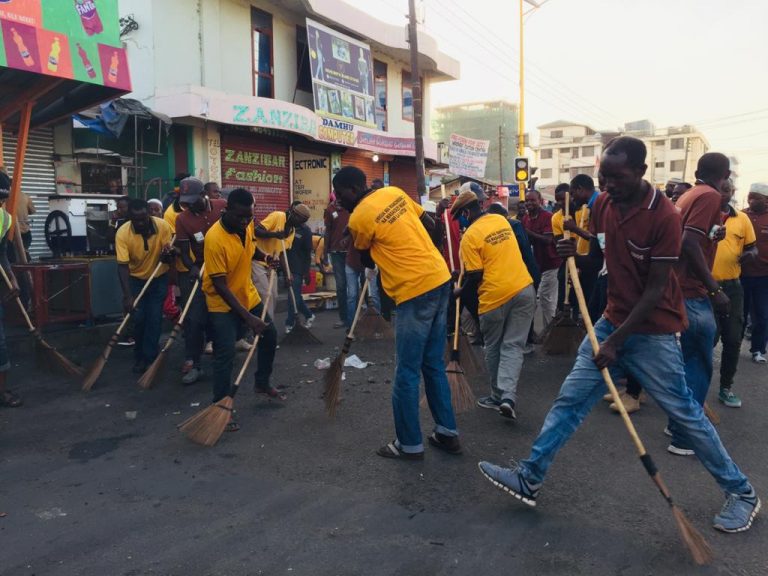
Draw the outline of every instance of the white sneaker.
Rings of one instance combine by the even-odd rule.
[[[754,352],[753,354],[752,352],[752,361],[759,364],[764,364],[768,363],[768,358],[765,357],[762,353],[758,352]]]
[[[206,343],[206,345],[204,351],[205,354],[213,354],[213,349],[212,342],[210,341]]]
[[[305,327],[309,329],[310,328],[311,328],[316,318],[316,315],[312,314],[309,318],[306,319],[305,323]]]
[[[292,325],[286,325],[285,328],[285,335],[290,334],[293,329],[294,326]]]
[[[237,351],[247,351],[251,349],[252,345],[245,339],[241,339],[236,342],[236,343],[235,347]]]
[[[678,447],[673,444],[669,444],[667,451],[672,454],[682,456],[691,456],[695,455],[695,450]]]

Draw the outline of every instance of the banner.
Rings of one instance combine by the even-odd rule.
[[[0,0],[0,66],[69,79],[130,91],[131,84],[126,53],[120,41],[117,0]]]
[[[315,233],[320,232],[324,225],[324,211],[329,202],[330,190],[330,160],[328,156],[306,153],[295,151],[293,155],[293,201],[300,201],[310,209],[311,215],[307,224]]]
[[[368,45],[316,22],[308,18],[306,22],[315,111],[320,116],[330,118],[368,127],[375,128],[373,62],[370,49]]]
[[[486,140],[480,140],[469,138],[455,134],[451,134],[449,142],[449,170],[452,174],[481,179],[485,177],[485,171],[490,141]]]

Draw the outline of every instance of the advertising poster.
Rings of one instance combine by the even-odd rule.
[[[119,39],[119,24],[117,0],[0,0],[0,66],[85,82],[130,91],[131,83],[126,54]]]
[[[306,24],[308,39],[315,111],[319,116],[343,121],[372,128],[376,127],[375,114],[373,68],[370,46],[307,18]]]
[[[293,175],[293,200],[302,202],[310,209],[311,215],[307,225],[316,233],[324,227],[323,214],[325,209],[328,204],[330,195],[330,158],[326,156],[295,151],[293,155],[294,160]]]
[[[479,179],[484,178],[490,141],[469,138],[456,134],[451,134],[449,142],[449,170],[452,174],[465,176]]]

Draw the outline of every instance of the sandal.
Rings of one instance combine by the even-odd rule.
[[[459,440],[457,436],[449,436],[441,434],[437,432],[433,432],[428,438],[430,445],[452,455],[462,455],[462,449]]]
[[[395,441],[393,441],[380,448],[376,451],[377,455],[386,458],[393,459],[416,460],[424,460],[424,452],[410,453],[403,452],[396,445]]]
[[[225,431],[230,432],[236,432],[240,430],[240,427],[238,423],[234,421],[230,421],[227,425],[225,429]]]
[[[13,408],[19,407],[23,405],[22,399],[17,395],[9,391],[4,392],[0,393],[0,406],[6,407]]]
[[[275,399],[283,401],[287,400],[287,395],[283,392],[274,387],[270,386],[265,388],[263,387],[256,386],[254,391],[258,394],[264,394],[271,399]]]

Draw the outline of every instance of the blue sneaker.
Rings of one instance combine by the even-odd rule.
[[[512,495],[519,500],[532,507],[536,507],[536,499],[541,484],[534,485],[527,482],[520,473],[518,468],[506,468],[484,461],[480,461],[478,466],[482,474],[497,487]]]
[[[485,396],[487,397],[482,397],[477,400],[476,405],[481,408],[496,410],[498,411],[500,406],[501,402],[491,396]]]
[[[750,528],[761,507],[761,502],[753,488],[749,494],[727,494],[725,502],[720,512],[715,516],[713,525],[715,529],[729,533],[734,533],[746,531]]]

